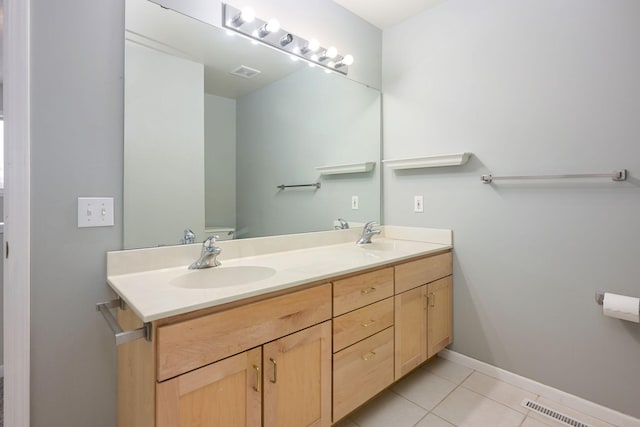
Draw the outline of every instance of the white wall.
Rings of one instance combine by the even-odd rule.
[[[124,144],[125,157],[124,172],[124,248],[136,248],[179,243],[185,229],[189,228],[199,237],[204,235],[205,218],[204,167],[204,69],[202,64],[174,56],[127,41],[125,61],[126,73],[125,90],[126,94]]]
[[[404,172],[384,172],[384,214],[386,223],[454,229],[454,350],[637,417],[640,352],[640,326],[605,317],[594,301],[594,291],[601,289],[640,297],[640,227],[638,221],[640,202],[640,2],[633,0],[485,0],[450,0],[383,33],[384,158],[467,151],[475,155],[464,167]],[[617,183],[607,180],[480,183],[480,175],[491,172],[496,175],[607,172],[626,167],[632,176],[627,182]],[[413,195],[425,196],[425,214],[412,213]]]
[[[236,100],[208,94],[204,94],[204,101],[205,177],[205,227],[217,226],[235,227],[236,221]]]
[[[334,75],[329,75],[317,68],[307,67],[266,87],[238,99],[237,159],[239,172],[237,177],[238,237],[250,237],[332,229],[334,220],[341,217],[350,221],[363,222],[380,219],[380,127],[380,95],[378,91]],[[376,166],[372,172],[322,176],[314,167],[355,163],[376,160]],[[320,181],[321,189],[306,188],[278,190],[276,186],[314,183]],[[351,195],[359,196],[359,210],[351,210]]]

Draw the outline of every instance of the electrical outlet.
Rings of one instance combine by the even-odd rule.
[[[358,196],[352,196],[351,205],[352,210],[358,210],[359,208],[359,200]]]
[[[79,197],[78,200],[78,227],[93,227],[114,226],[114,198],[101,198]]]
[[[421,196],[416,195],[415,197],[414,195],[414,212],[419,213],[425,212],[424,211],[423,196],[419,195]]]

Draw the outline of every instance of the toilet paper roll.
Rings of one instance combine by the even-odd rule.
[[[637,323],[640,323],[640,298],[626,296],[609,293],[605,293],[603,303],[603,315]]]

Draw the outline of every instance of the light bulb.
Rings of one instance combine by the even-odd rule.
[[[265,28],[269,33],[278,32],[280,29],[280,24],[278,20],[274,19],[270,19],[266,25]]]
[[[334,68],[336,65],[337,64],[333,61],[329,61],[327,64],[328,67]]]
[[[245,7],[242,11],[240,15],[240,19],[244,22],[242,23],[248,23],[252,22],[255,18],[255,12],[252,8],[248,7]]]
[[[301,49],[301,54],[305,54],[309,52],[315,52],[319,49],[320,45],[318,40],[316,39],[312,39],[302,48]]]
[[[255,11],[249,7],[245,7],[240,14],[236,15],[231,21],[231,24],[236,27],[239,27],[245,23],[251,23],[255,18]]]
[[[307,47],[310,51],[314,52],[318,50],[320,46],[319,41],[316,39],[311,39],[308,44]]]
[[[349,66],[353,64],[354,63],[354,59],[352,55],[348,54],[347,55],[346,54],[342,60],[342,63],[347,66]]]
[[[337,55],[337,50],[335,47],[331,46],[326,51],[325,56],[331,59],[335,58]]]
[[[310,58],[312,61],[316,61],[316,63],[319,59],[318,55],[314,54],[310,56]]]

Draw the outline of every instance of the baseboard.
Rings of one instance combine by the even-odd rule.
[[[481,373],[500,380],[504,382],[554,401],[576,410],[620,427],[640,427],[640,419],[635,418],[617,411],[535,381],[494,366],[451,350],[446,349],[438,353],[440,357],[470,368]]]

